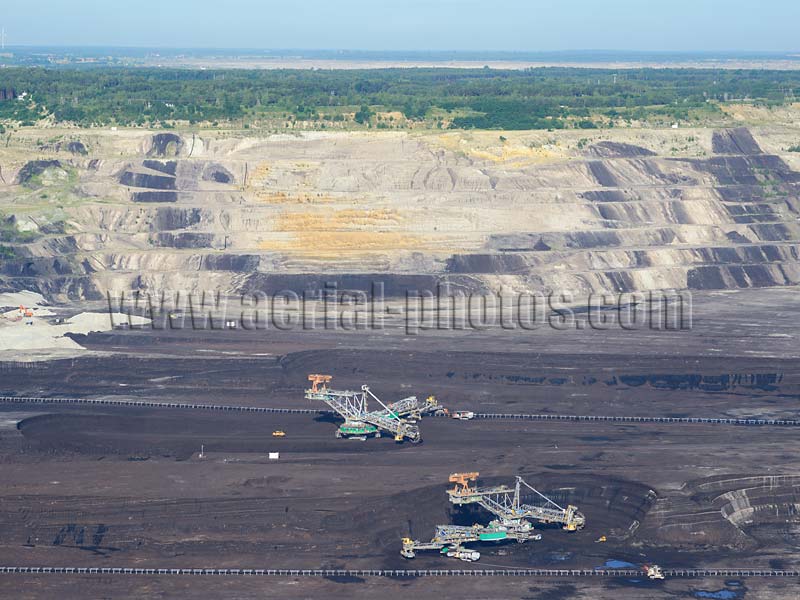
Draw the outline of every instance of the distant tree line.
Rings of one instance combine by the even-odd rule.
[[[743,100],[777,104],[794,99],[793,90],[800,86],[800,71],[666,69],[636,69],[626,70],[559,68],[541,68],[518,71],[486,69],[393,69],[371,70],[187,70],[183,69],[107,68],[84,70],[54,70],[33,67],[0,69],[0,90],[16,90],[12,94],[29,93],[25,101],[0,101],[0,118],[28,122],[49,114],[58,121],[85,125],[146,125],[175,121],[220,123],[261,115],[283,115],[292,120],[343,120],[346,111],[354,124],[370,125],[377,110],[398,111],[411,120],[432,120],[434,115],[447,115],[447,126],[461,128],[531,129],[593,126],[598,116],[610,119],[687,118],[693,110],[709,108],[710,101]]]

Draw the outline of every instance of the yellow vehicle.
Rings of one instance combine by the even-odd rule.
[[[284,431],[280,430],[275,430],[277,431],[273,431],[272,436],[275,437],[285,437],[286,435],[286,433]]]

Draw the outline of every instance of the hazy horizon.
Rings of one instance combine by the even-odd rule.
[[[324,47],[259,47],[237,46],[204,46],[134,45],[87,44],[14,44],[6,43],[5,51],[22,50],[124,50],[177,52],[181,51],[250,52],[272,54],[286,52],[326,53],[401,54],[471,54],[538,55],[593,54],[599,53],[634,56],[640,55],[711,56],[733,56],[752,55],[775,56],[800,56],[800,49],[774,50],[763,50],[747,48],[725,48],[714,50],[691,49],[669,50],[655,50],[636,48],[625,49],[615,48],[568,48],[553,50],[544,49],[508,50],[493,48],[392,48]]]
[[[501,0],[488,7],[477,0],[387,0],[379,5],[367,0],[341,0],[335,4],[318,0],[306,0],[301,11],[283,3],[252,0],[229,0],[222,4],[213,0],[176,1],[168,3],[145,0],[126,7],[94,0],[74,0],[68,3],[52,0],[41,0],[33,11],[29,2],[9,0],[0,15],[0,27],[5,27],[7,47],[87,47],[217,49],[357,49],[361,51],[556,52],[579,49],[612,48],[619,52],[765,52],[790,53],[797,50],[795,24],[800,17],[800,3],[779,0],[758,4],[743,0],[731,0],[723,4],[715,0],[674,0],[668,6],[625,0],[598,3],[591,0],[542,1]]]

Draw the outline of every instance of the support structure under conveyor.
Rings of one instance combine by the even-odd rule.
[[[313,374],[307,377],[313,386],[304,393],[307,400],[322,401],[344,419],[344,423],[338,427],[336,437],[364,439],[368,437],[381,437],[383,432],[391,434],[396,441],[409,441],[416,444],[421,441],[420,431],[416,423],[423,415],[441,413],[443,410],[434,397],[430,397],[422,404],[414,395],[392,403],[386,404],[371,391],[367,385],[363,385],[360,391],[350,391],[334,390],[327,387],[333,376]],[[370,399],[382,406],[380,410],[369,410]]]
[[[475,561],[481,557],[478,551],[464,548],[465,544],[475,542],[498,542],[514,540],[519,543],[541,539],[541,534],[535,533],[533,523],[560,524],[565,531],[576,531],[585,527],[585,516],[574,506],[562,507],[517,476],[515,486],[474,487],[470,484],[476,482],[479,472],[452,474],[448,480],[456,485],[447,491],[449,501],[456,506],[478,504],[496,517],[487,525],[476,524],[470,527],[445,525],[437,526],[433,539],[429,543],[405,537],[402,541],[401,555],[407,558],[414,558],[418,550],[439,550],[441,554],[467,561]],[[521,500],[528,495],[539,501],[530,505]]]

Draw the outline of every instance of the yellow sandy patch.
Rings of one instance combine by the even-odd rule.
[[[335,202],[343,199],[321,193],[293,194],[289,194],[285,192],[255,192],[254,197],[257,201],[272,204],[323,204]]]
[[[397,211],[389,209],[376,209],[372,210],[354,209],[346,209],[334,211],[286,212],[278,216],[276,226],[276,231],[295,232],[330,232],[354,230],[368,228],[372,230],[384,228],[395,228],[403,220]]]
[[[354,254],[364,253],[365,254],[401,250],[425,251],[426,247],[424,239],[417,236],[396,232],[340,231],[298,231],[293,233],[290,239],[265,241],[258,245],[261,250],[287,251],[305,255],[311,255],[323,258],[335,257],[343,253]]]
[[[800,103],[795,103],[783,106],[770,107],[764,106],[758,106],[750,104],[732,104],[720,104],[721,110],[737,121],[755,123],[792,122],[800,118]]]
[[[261,162],[254,167],[249,174],[248,181],[248,187],[259,187],[263,185],[270,173],[270,166],[268,162]]]
[[[522,134],[511,132],[459,132],[443,134],[430,139],[434,144],[452,152],[462,154],[474,159],[506,164],[512,167],[520,167],[528,165],[562,161],[570,158],[568,151],[560,145],[549,144],[537,138],[526,139]],[[501,135],[507,138],[505,142],[500,140]]]
[[[554,162],[566,158],[565,153],[551,149],[545,148],[534,148],[523,146],[506,144],[498,148],[492,148],[484,150],[480,149],[472,149],[469,155],[475,159],[492,161],[496,163],[511,163],[511,166],[523,166],[527,164],[532,164],[548,162]]]

